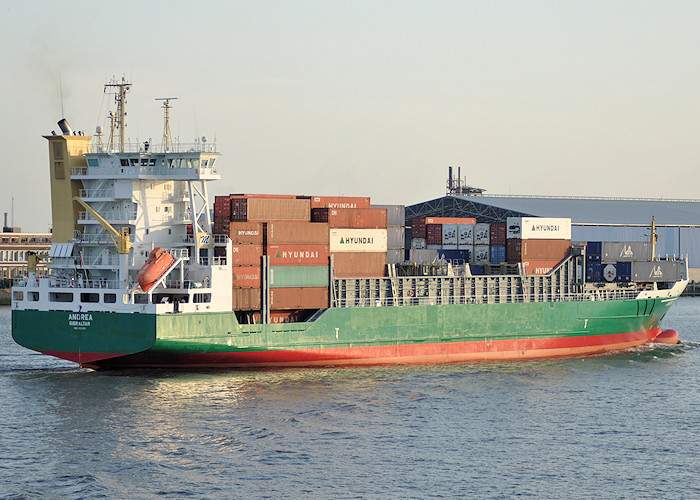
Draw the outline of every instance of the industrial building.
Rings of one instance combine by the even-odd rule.
[[[51,245],[52,237],[51,233],[24,233],[20,232],[19,228],[9,228],[5,227],[0,235],[0,278],[8,279],[26,276],[27,272],[27,258],[28,252],[34,252],[41,257],[37,269],[38,276],[45,275],[47,271],[45,263]]]
[[[572,241],[578,242],[595,241],[649,241],[651,220],[655,220],[657,236],[656,256],[687,256],[690,270],[690,281],[700,282],[700,200],[685,200],[541,196],[487,195],[484,190],[468,186],[459,177],[453,178],[450,170],[446,196],[406,207],[406,225],[410,226],[413,217],[471,217],[485,223],[506,222],[506,217],[561,217],[570,218],[572,222]]]

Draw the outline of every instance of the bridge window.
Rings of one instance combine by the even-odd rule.
[[[210,303],[211,301],[211,294],[207,293],[195,293],[193,297],[193,302],[196,303]]]
[[[112,293],[105,293],[104,296],[104,302],[107,303],[116,303],[116,294]]]
[[[49,297],[50,302],[73,302],[73,293],[67,292],[50,292]]]
[[[28,292],[27,295],[27,300],[30,301],[36,302],[39,301],[39,292]]]
[[[87,161],[87,165],[90,167],[97,167],[99,166],[99,162],[97,158],[88,158]]]
[[[129,162],[128,159],[122,158],[120,161],[122,166],[126,167],[129,166]]]
[[[80,296],[80,301],[84,303],[98,303],[99,301],[99,293],[81,293]]]

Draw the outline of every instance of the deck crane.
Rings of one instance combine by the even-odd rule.
[[[90,206],[79,197],[76,196],[72,199],[77,202],[89,212],[105,229],[115,245],[119,256],[119,262],[118,279],[120,288],[125,290],[128,286],[128,259],[131,248],[131,242],[130,238],[129,227],[121,227],[121,232],[117,230]]]

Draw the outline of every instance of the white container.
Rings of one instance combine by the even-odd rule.
[[[410,262],[432,262],[436,259],[438,254],[437,250],[417,249],[412,249],[410,252]]]
[[[452,223],[448,224],[442,224],[442,240],[443,248],[451,248],[456,249],[458,242],[458,225]]]
[[[468,248],[472,246],[474,242],[474,224],[458,224],[458,249]]]
[[[509,217],[507,220],[507,238],[534,239],[558,239],[571,240],[571,219],[567,218],[548,218],[526,217]]]
[[[474,245],[474,250],[472,254],[472,262],[476,263],[489,262],[490,258],[490,250],[489,245]]]
[[[400,263],[404,261],[404,249],[389,249],[387,252],[387,264],[396,264]]]
[[[411,241],[411,248],[414,249],[425,249],[427,244],[426,242],[426,238],[412,238]]]
[[[440,250],[443,248],[442,245],[434,244],[428,244],[427,246],[426,244],[426,249],[435,250]]]
[[[490,241],[490,224],[486,223],[477,223],[474,227],[474,244],[479,245],[483,244],[488,245]]]
[[[371,206],[372,208],[387,209],[387,226],[398,226],[403,227],[405,223],[405,205],[376,205],[372,204]]]
[[[330,252],[371,252],[375,253],[380,252],[386,252],[388,248],[387,243],[387,229],[352,229],[334,228],[330,230],[329,238],[330,240]]]
[[[405,231],[403,227],[393,226],[387,227],[388,249],[403,249],[404,245]]]
[[[474,254],[474,245],[464,245],[459,247],[459,249],[468,252],[468,258],[469,262],[474,262],[473,258]]]

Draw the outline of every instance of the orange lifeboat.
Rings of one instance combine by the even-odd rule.
[[[174,262],[174,258],[162,248],[158,247],[152,250],[148,258],[142,267],[138,272],[137,276],[139,284],[143,291],[146,292],[152,287],[153,283],[161,277]]]

